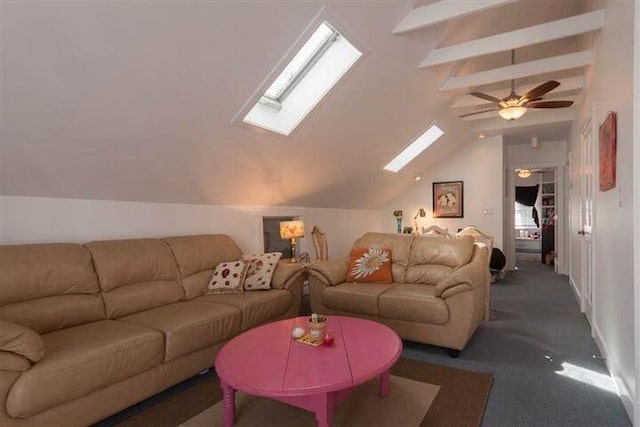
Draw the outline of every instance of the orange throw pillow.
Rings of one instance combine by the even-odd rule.
[[[391,250],[378,248],[362,248],[358,249],[353,249],[350,253],[349,265],[346,282],[352,282],[375,283],[392,283],[393,279],[391,265]]]

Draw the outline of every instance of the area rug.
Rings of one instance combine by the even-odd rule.
[[[395,397],[403,397],[402,408],[397,412],[408,418],[405,422],[389,424],[393,425],[429,427],[473,427],[481,424],[492,381],[492,374],[480,373],[402,358],[392,368],[392,385],[390,398],[385,404],[393,404]],[[216,375],[205,375],[199,380],[194,380],[187,386],[171,389],[157,397],[150,399],[98,424],[99,426],[138,427],[148,426],[161,427],[216,425],[222,396]],[[355,417],[353,412],[362,414],[361,407],[379,405],[367,399],[379,399],[376,390],[377,384],[371,383],[354,392],[351,403],[345,400],[337,412],[334,425],[352,425],[356,422],[366,422],[368,426],[384,426],[384,418],[376,412]],[[259,419],[259,423],[252,422],[250,399],[262,399],[238,393],[238,425],[268,425],[266,415]],[[276,405],[262,410],[262,415],[283,409],[290,410],[286,405],[264,399],[252,402],[258,405]],[[298,425],[298,418],[280,419],[278,426],[305,425],[303,420]],[[290,416],[308,419],[315,426],[313,414],[292,408],[298,414]],[[350,423],[345,423],[344,419],[350,419]]]
[[[332,422],[332,427],[411,426],[418,426],[424,418],[439,389],[438,386],[401,377],[390,376],[391,392],[387,398],[380,397],[377,380],[363,384],[350,393],[337,409]],[[280,427],[284,426],[315,427],[317,424],[313,413],[273,400],[237,392],[236,401],[236,427]],[[181,427],[223,427],[223,402],[219,401],[215,405],[181,425]]]

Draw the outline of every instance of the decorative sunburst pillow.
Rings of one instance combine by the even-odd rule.
[[[359,249],[353,249],[350,253],[350,259],[346,282],[383,283],[392,283],[391,256],[391,250],[382,248],[361,248]]]
[[[231,261],[218,264],[215,269],[212,277],[208,286],[208,293],[212,294],[219,293],[243,293],[243,285],[248,268],[248,264],[241,260],[237,261]]]
[[[271,253],[249,255],[242,255],[240,259],[248,264],[248,269],[243,286],[245,290],[262,290],[271,288],[271,280],[278,262],[282,256],[282,252],[273,252]]]

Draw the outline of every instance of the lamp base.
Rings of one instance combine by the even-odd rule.
[[[296,258],[296,245],[295,238],[291,238],[291,256],[290,263],[296,263],[298,262]]]

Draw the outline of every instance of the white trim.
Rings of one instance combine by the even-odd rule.
[[[627,414],[631,420],[634,413],[634,406],[638,407],[638,403],[633,401],[633,396],[631,387],[626,383],[623,376],[619,374],[620,371],[615,363],[612,363],[612,359],[609,358],[609,353],[603,337],[594,320],[592,327],[592,334],[598,348],[604,360],[605,365],[609,373],[615,384],[617,393],[622,403]]]
[[[569,274],[569,279],[570,287],[573,292],[574,296],[579,307],[581,309],[580,305],[581,297],[580,293],[580,289],[576,284],[574,278],[570,275]]]
[[[629,413],[635,427],[640,427],[640,268],[636,267],[640,265],[640,184],[640,169],[636,166],[640,164],[640,4],[635,1],[634,6],[635,11],[634,28],[634,64],[633,127],[633,183],[633,235],[634,247],[633,251],[634,267],[634,324],[635,346],[634,352],[635,358],[635,397],[633,407],[633,411]]]

